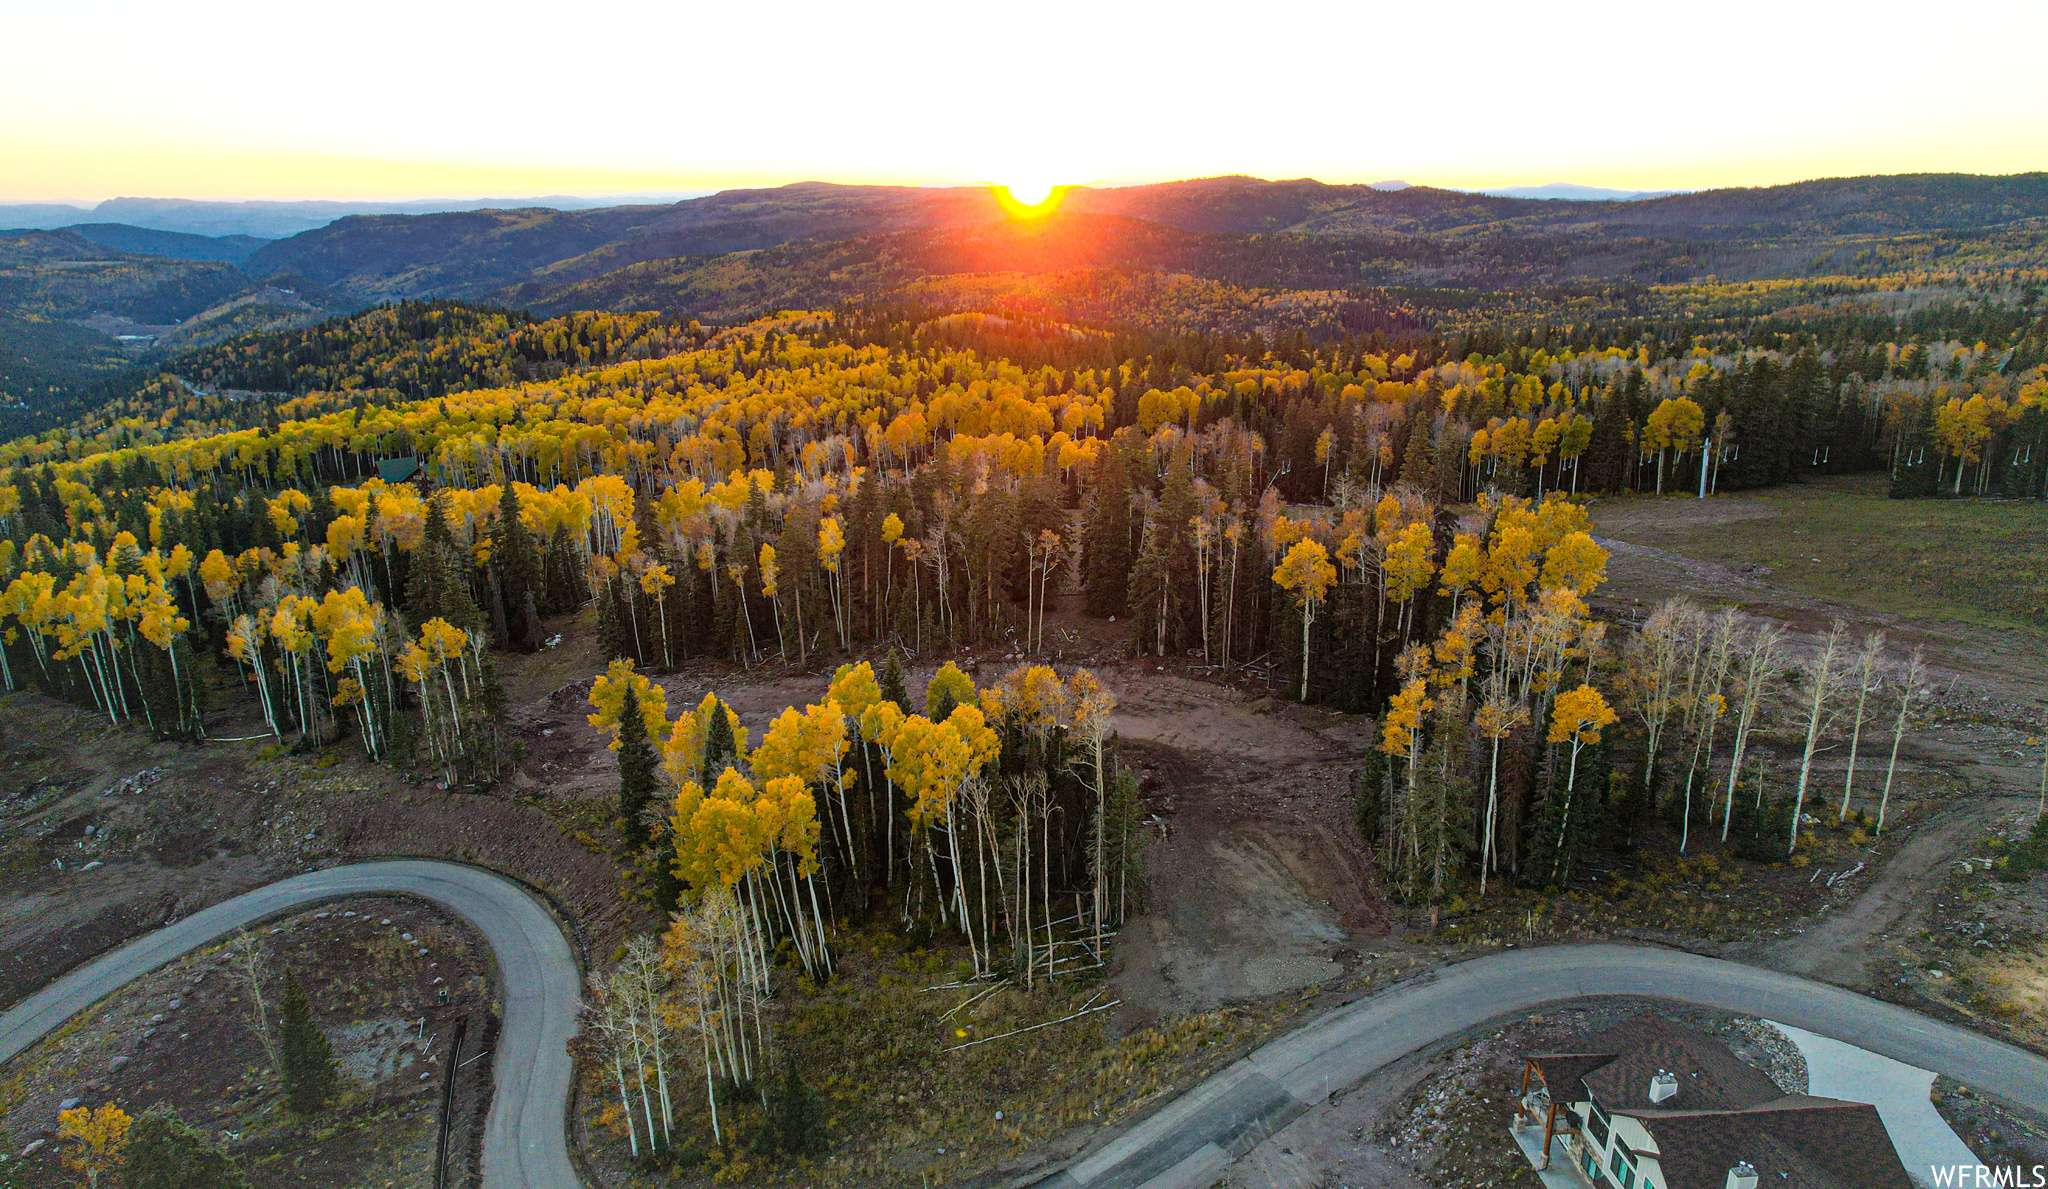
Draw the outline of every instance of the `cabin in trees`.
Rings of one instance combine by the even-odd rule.
[[[1578,1051],[1526,1055],[1515,1128],[1540,1169],[1563,1165],[1597,1189],[1911,1189],[1911,1181],[1873,1105],[1785,1092],[1718,1042],[1698,1031],[1652,1016],[1641,1016],[1588,1039]]]

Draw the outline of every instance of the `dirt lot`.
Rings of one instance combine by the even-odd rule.
[[[297,974],[335,1051],[344,1086],[340,1098],[310,1124],[290,1118],[254,1016],[254,999],[227,946],[216,946],[189,956],[117,992],[12,1063],[0,1085],[0,1127],[13,1158],[3,1176],[25,1186],[73,1185],[54,1137],[57,1111],[67,1102],[116,1103],[136,1117],[155,1104],[167,1104],[199,1130],[220,1139],[258,1186],[341,1185],[431,1186],[442,1095],[457,1021],[465,1025],[464,1057],[487,1050],[497,1011],[487,955],[470,929],[425,903],[401,898],[361,898],[284,918],[252,933],[261,948],[264,996],[274,1029],[286,968]],[[477,1184],[476,1154],[490,1091],[489,1062],[481,1059],[462,1068],[449,1141],[451,1184]]]
[[[2031,827],[2035,815],[2029,808],[2004,812],[1989,832],[1975,831],[1958,839],[1921,895],[1920,911],[1877,944],[1869,962],[1879,993],[2040,1051],[2048,1051],[2048,872],[2039,872],[2011,883],[1990,872],[1990,861]]]

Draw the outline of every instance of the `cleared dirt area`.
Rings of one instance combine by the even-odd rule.
[[[428,905],[405,898],[359,898],[286,918],[255,930],[268,1018],[274,1029],[286,969],[297,975],[334,1050],[342,1088],[336,1101],[308,1122],[292,1119],[284,1109],[280,1079],[268,1057],[249,985],[226,946],[209,947],[127,986],[10,1063],[0,1087],[0,1128],[14,1157],[6,1167],[7,1184],[73,1186],[77,1176],[62,1167],[55,1116],[66,1103],[114,1103],[136,1116],[161,1103],[224,1145],[257,1186],[340,1185],[432,1186],[440,1125],[440,1107],[458,1021],[465,1029],[464,1058],[488,1051],[497,1013],[487,957],[470,929]],[[460,1069],[450,1118],[449,1185],[478,1183],[477,1146],[490,1093],[489,1062],[478,1060]]]
[[[1116,723],[1126,759],[1140,774],[1156,830],[1145,851],[1145,911],[1123,934],[1116,980],[1127,1001],[1141,1015],[1171,1015],[1311,987],[1343,975],[1356,961],[1354,938],[1384,934],[1391,925],[1369,854],[1353,823],[1351,787],[1362,746],[1363,720],[1298,707],[1132,663],[1103,673],[1119,701]]]

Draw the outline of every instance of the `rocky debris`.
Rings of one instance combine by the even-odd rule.
[[[1760,1020],[1739,1017],[1725,1020],[1714,1030],[1736,1056],[1745,1063],[1764,1072],[1776,1086],[1788,1094],[1803,1094],[1807,1092],[1809,1074],[1804,1056],[1788,1036]]]
[[[150,767],[116,780],[100,795],[104,796],[123,796],[140,792],[155,784],[163,778],[164,770],[160,767]]]

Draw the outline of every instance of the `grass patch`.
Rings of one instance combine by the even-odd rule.
[[[1889,499],[1883,476],[1852,476],[1746,494],[1738,498],[1764,506],[1770,514],[1742,519],[1710,520],[1657,535],[1623,528],[1621,536],[1704,560],[1770,566],[1772,580],[1809,596],[1888,613],[1961,622],[2048,638],[2048,504],[2033,501]]]

